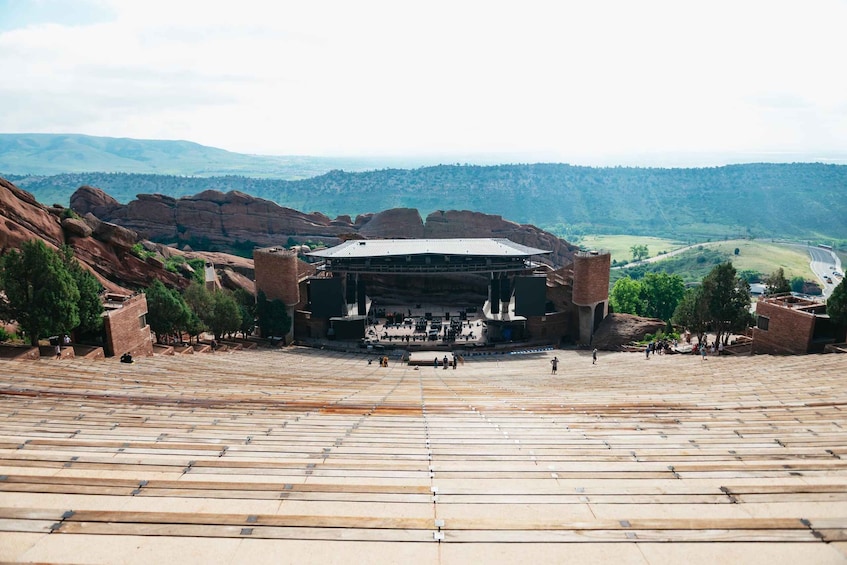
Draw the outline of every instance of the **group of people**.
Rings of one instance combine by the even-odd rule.
[[[458,356],[454,354],[452,357],[452,362],[447,355],[444,356],[441,365],[445,371],[449,365],[455,370],[457,368],[458,360]],[[439,366],[439,361],[438,357],[435,357],[433,366],[437,369]]]
[[[645,351],[646,357],[648,360],[651,355],[660,354],[660,355],[670,351],[677,346],[677,341],[673,340],[661,339],[663,340],[653,341],[648,344]]]
[[[712,355],[722,355],[724,351],[724,347],[723,342],[719,342],[717,345],[713,342],[710,346],[707,341],[701,345],[697,345],[694,351],[695,353],[699,352],[701,356],[702,360],[706,360],[707,356],[707,352]]]

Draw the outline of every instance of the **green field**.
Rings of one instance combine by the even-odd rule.
[[[731,261],[737,271],[752,271],[766,276],[781,267],[788,279],[798,276],[808,280],[816,280],[809,266],[810,258],[804,247],[785,243],[779,243],[763,240],[738,239],[714,242],[702,242],[669,257],[644,266],[627,269],[613,269],[612,282],[629,273],[636,278],[647,272],[666,272],[680,275],[688,283],[698,282],[718,263]],[[630,246],[647,244],[651,258],[686,247],[685,243],[666,239],[616,235],[610,236],[599,235],[581,238],[578,244],[585,248],[609,250],[613,260],[619,263],[632,260]]]
[[[795,245],[753,240],[731,240],[724,242],[710,244],[711,248],[719,251],[731,257],[733,264],[737,270],[753,270],[764,274],[768,274],[782,267],[785,273],[786,278],[790,279],[796,275],[811,280],[817,280],[810,268],[810,256],[804,247]],[[733,253],[736,247],[741,252],[736,257]]]
[[[663,238],[629,235],[592,235],[590,236],[583,236],[573,243],[589,250],[602,250],[610,252],[613,261],[621,262],[632,260],[631,246],[636,245],[648,245],[649,257],[653,257],[663,252],[669,252],[695,242],[682,242]]]

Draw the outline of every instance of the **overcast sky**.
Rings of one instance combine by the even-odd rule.
[[[462,1],[284,0],[275,2],[152,0],[0,0],[0,133],[70,133],[150,139],[182,139],[244,153],[338,156],[426,155],[450,157],[495,154],[507,161],[558,161],[579,164],[711,164],[754,160],[847,162],[847,0],[569,1]]]

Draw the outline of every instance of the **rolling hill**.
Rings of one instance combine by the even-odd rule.
[[[300,164],[304,178],[280,173],[259,178],[259,164],[294,158],[241,155],[185,142],[154,142],[68,136],[0,136],[0,172],[43,202],[67,205],[70,195],[83,184],[102,189],[124,204],[141,194],[159,194],[179,198],[212,189],[227,192],[235,190],[305,212],[318,211],[329,216],[362,214],[393,208],[417,208],[423,216],[437,210],[468,210],[499,215],[521,223],[530,223],[567,238],[587,233],[656,235],[687,241],[743,237],[778,238],[834,243],[847,240],[847,166],[816,163],[767,164],[763,163],[704,168],[581,167],[564,164],[444,165],[415,168],[390,168],[352,172],[335,169],[310,176],[307,172],[332,163],[305,158]],[[44,159],[57,168],[69,167],[76,150],[85,166],[96,166],[98,150],[103,157],[102,170],[129,170],[121,164],[143,165],[162,174],[70,172],[55,175],[9,174],[13,162],[24,163],[23,148],[28,146],[32,160]],[[217,171],[236,172],[222,176],[206,176]]]

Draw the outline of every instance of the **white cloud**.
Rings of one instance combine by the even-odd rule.
[[[342,2],[123,1],[92,2],[106,15],[87,24],[66,25],[60,13],[55,20],[0,32],[0,71],[16,80],[0,84],[0,123],[6,131],[74,132],[128,137],[186,139],[238,151],[283,154],[434,154],[511,153],[586,162],[664,153],[836,152],[847,146],[847,82],[838,59],[847,49],[847,40],[841,31],[847,12],[844,2],[825,0],[803,4],[788,1],[702,2],[647,1],[552,2]]]

